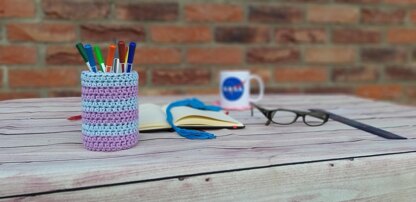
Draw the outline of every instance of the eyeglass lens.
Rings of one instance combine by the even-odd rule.
[[[313,126],[317,126],[321,125],[325,122],[325,118],[321,115],[320,117],[319,115],[307,114],[304,118],[304,122],[308,125]]]
[[[287,111],[280,110],[276,111],[272,117],[272,121],[279,124],[290,124],[296,121],[297,115],[296,113],[288,111]]]

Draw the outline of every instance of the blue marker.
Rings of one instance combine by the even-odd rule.
[[[127,71],[125,72],[131,72],[133,63],[134,57],[135,52],[136,44],[135,42],[131,42],[130,41],[128,50],[127,67]]]
[[[89,63],[93,72],[95,73],[97,72],[97,68],[96,63],[94,58],[93,49],[91,45],[90,44],[86,44],[85,47],[84,46],[88,59]]]

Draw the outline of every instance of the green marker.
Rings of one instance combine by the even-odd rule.
[[[78,50],[78,51],[82,57],[84,61],[88,67],[91,72],[92,70],[92,69],[89,63],[86,52],[84,48],[82,43],[78,43],[77,42],[76,47]]]
[[[105,66],[104,62],[100,48],[96,45],[94,47],[94,51],[97,61],[99,64],[101,68],[100,70],[103,72],[105,72]]]

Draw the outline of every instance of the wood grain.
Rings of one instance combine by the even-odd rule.
[[[299,109],[322,108],[336,112],[340,114],[390,131],[409,138],[408,140],[387,140],[333,121],[319,127],[308,127],[301,122],[286,126],[271,125],[264,126],[265,119],[258,111],[252,118],[249,111],[231,112],[232,116],[248,126],[244,130],[218,130],[212,131],[218,136],[216,140],[196,141],[184,139],[172,132],[141,133],[139,145],[129,150],[110,153],[91,152],[83,149],[81,140],[80,121],[67,121],[67,117],[80,114],[80,98],[58,98],[0,101],[0,198],[41,200],[49,196],[53,199],[61,200],[59,190],[79,189],[71,200],[83,196],[87,198],[92,194],[85,188],[122,183],[131,183],[124,193],[139,189],[155,189],[161,186],[176,189],[185,185],[172,183],[165,179],[181,176],[206,175],[220,172],[228,175],[220,178],[238,178],[239,174],[231,171],[261,168],[271,166],[283,169],[289,166],[306,165],[318,161],[335,161],[342,159],[362,157],[383,155],[385,159],[394,158],[399,162],[400,153],[416,152],[416,108],[342,95],[269,95],[260,104],[271,108],[280,107]],[[149,102],[163,104],[182,97],[144,97],[140,99],[141,103]],[[200,96],[205,102],[215,102],[215,96]],[[19,195],[34,195],[34,198],[13,198]],[[98,188],[110,196],[113,192],[103,188]],[[219,199],[226,199],[221,191],[217,190]],[[111,186],[110,190],[121,190],[122,186]],[[146,199],[146,193],[136,193]],[[144,181],[152,181],[149,185],[144,186]],[[293,174],[292,167],[286,171]],[[53,194],[39,194],[46,191]],[[401,189],[402,193],[407,193],[406,189]],[[270,175],[276,171],[267,171]],[[289,198],[273,198],[269,200]],[[241,183],[249,182],[242,179]],[[247,180],[252,179],[247,175]]]
[[[319,162],[244,170],[229,172],[196,175],[185,177],[174,177],[160,180],[144,182],[135,182],[122,185],[91,188],[82,190],[62,190],[56,193],[17,197],[7,200],[28,201],[153,201],[393,201],[410,202],[414,201],[416,186],[416,153],[406,154]]]

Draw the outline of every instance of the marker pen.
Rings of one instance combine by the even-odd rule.
[[[94,58],[93,49],[91,45],[90,44],[86,44],[85,47],[84,46],[88,59],[88,61],[91,67],[92,72],[96,73],[97,71],[96,63]]]
[[[78,51],[82,57],[84,61],[88,67],[89,71],[93,72],[92,71],[92,69],[89,63],[87,55],[82,43],[78,43],[77,42],[76,47],[78,50]]]
[[[114,65],[112,65],[113,63],[115,50],[116,46],[112,44],[111,44],[108,49],[108,52],[106,60],[106,72],[111,72],[112,66]]]
[[[130,72],[132,71],[132,67],[135,53],[136,45],[136,43],[134,42],[130,42],[129,45],[128,57],[127,62],[127,71],[125,72]]]

